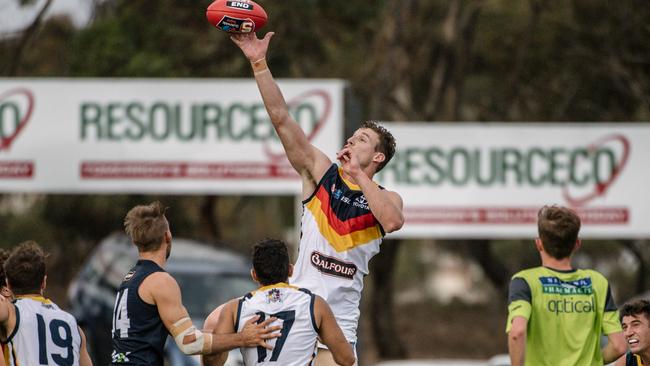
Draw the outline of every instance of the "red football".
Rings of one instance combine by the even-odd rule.
[[[217,28],[230,33],[247,33],[254,32],[262,28],[266,24],[268,17],[264,9],[258,4],[250,0],[216,0],[211,3],[207,9],[206,16],[209,22]]]

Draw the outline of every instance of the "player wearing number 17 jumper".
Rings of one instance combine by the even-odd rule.
[[[73,316],[61,309],[42,295],[46,285],[46,275],[45,254],[38,244],[32,241],[26,241],[14,249],[4,265],[8,287],[15,297],[15,303],[8,302],[4,297],[0,297],[0,339],[5,346],[4,351],[5,363],[10,366],[54,365],[91,366],[92,364],[86,349],[84,335]]]
[[[307,290],[289,285],[288,279],[293,270],[285,243],[274,239],[266,239],[256,244],[253,248],[251,277],[262,287],[240,298],[232,300],[213,311],[206,320],[204,328],[208,330],[215,329],[215,333],[230,333],[242,327],[242,323],[256,315],[263,317],[277,317],[276,322],[282,325],[281,336],[274,341],[274,350],[270,352],[263,348],[241,348],[245,366],[266,365],[299,366],[312,365],[316,350],[318,337],[327,345],[338,365],[353,366],[355,359],[352,348],[345,338],[328,305],[323,299]],[[226,360],[226,354],[215,356],[204,356],[203,366],[222,366]]]

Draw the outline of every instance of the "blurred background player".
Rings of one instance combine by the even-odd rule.
[[[36,242],[28,241],[22,243],[13,250],[4,265],[8,288],[15,297],[14,304],[4,299],[0,302],[0,337],[5,346],[5,360],[8,366],[31,365],[63,365],[88,366],[92,364],[86,349],[85,337],[74,317],[43,296],[46,285],[46,275],[45,254]]]
[[[615,366],[645,366],[650,365],[650,301],[643,299],[627,302],[621,307],[620,314],[623,332],[629,348],[628,352],[615,363]]]
[[[579,217],[571,209],[555,206],[543,206],[538,213],[538,237],[534,240],[541,257],[542,266],[520,271],[513,276],[510,284],[507,327],[509,352],[512,366],[526,365],[545,366],[601,365],[615,361],[626,349],[616,308],[606,277],[593,270],[572,268],[571,256],[582,245],[578,236],[581,224]],[[600,345],[600,334],[607,334],[609,342],[601,352]]]
[[[166,208],[159,202],[154,202],[148,205],[140,205],[130,209],[124,220],[125,230],[139,250],[139,259],[135,266],[127,273],[117,293],[113,317],[112,337],[113,341],[112,363],[122,365],[163,365],[163,349],[168,333],[172,336],[181,351],[186,354],[208,354],[232,349],[243,346],[257,346],[271,348],[264,339],[280,336],[271,332],[280,327],[265,327],[274,319],[269,319],[257,325],[255,317],[246,323],[240,333],[215,336],[211,333],[205,333],[195,328],[182,301],[180,288],[176,280],[163,269],[171,253],[172,237],[165,214]]]
[[[256,81],[272,123],[283,145],[289,161],[302,179],[303,213],[302,217],[300,248],[291,282],[297,286],[309,289],[326,300],[330,306],[348,341],[354,345],[357,339],[356,331],[360,314],[359,307],[364,276],[368,274],[368,262],[379,250],[384,235],[400,229],[403,225],[402,200],[398,194],[384,189],[372,180],[373,176],[387,164],[395,152],[395,139],[386,129],[374,122],[365,122],[346,142],[343,148],[337,154],[340,168],[321,151],[311,144],[298,124],[289,113],[287,105],[265,61],[269,43],[273,32],[259,40],[254,33],[236,34],[231,37],[251,63]],[[316,357],[316,365],[334,365],[331,353],[325,350]]]
[[[273,352],[268,352],[263,348],[241,348],[245,366],[268,364],[288,366],[302,366],[311,364],[316,352],[318,336],[327,345],[338,365],[351,366],[356,362],[352,347],[346,340],[329,307],[323,299],[307,290],[289,285],[288,279],[293,270],[285,242],[273,239],[266,239],[253,246],[251,276],[259,284],[260,288],[240,298],[232,300],[214,311],[206,320],[204,328],[208,330],[214,329],[217,334],[233,332],[242,328],[242,322],[259,314],[263,314],[262,319],[270,316],[278,318],[282,325],[281,336],[275,340]],[[226,359],[227,354],[214,357],[204,356],[203,366],[222,366]]]

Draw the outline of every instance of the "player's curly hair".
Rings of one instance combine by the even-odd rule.
[[[545,250],[548,254],[557,259],[561,259],[569,257],[575,247],[581,225],[580,219],[574,211],[568,208],[554,205],[550,206],[542,206],[538,213],[538,234]]]
[[[132,208],[125,217],[124,224],[126,234],[130,236],[133,242],[141,252],[148,252],[158,250],[163,241],[165,233],[169,228],[169,224],[165,216],[167,208],[160,201],[156,201],[148,205],[139,205]]]
[[[21,243],[13,249],[3,266],[7,281],[12,291],[15,295],[36,294],[40,293],[41,288],[46,272],[46,266],[45,261],[46,255],[41,247],[34,241],[29,240]]]
[[[379,143],[375,149],[385,155],[385,160],[377,167],[377,172],[381,171],[392,158],[394,156],[396,148],[396,141],[393,135],[386,128],[382,126],[376,121],[372,120],[368,120],[361,123],[360,128],[367,128],[372,130],[379,135]]]
[[[646,319],[650,320],[650,301],[643,299],[639,299],[627,302],[621,307],[619,315],[621,322],[624,316],[632,316],[641,314],[645,315]]]
[[[287,247],[283,241],[278,239],[266,238],[256,243],[252,249],[252,256],[253,268],[261,285],[265,286],[287,281],[289,274],[289,264],[290,260]]]

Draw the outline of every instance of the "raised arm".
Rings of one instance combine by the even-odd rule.
[[[320,296],[316,296],[314,306],[314,314],[316,318],[316,323],[319,328],[319,335],[323,344],[327,345],[334,359],[338,365],[351,366],[355,364],[356,359],[351,345],[346,339],[333,314],[329,306]]]
[[[253,33],[231,35],[231,39],[239,47],[250,62],[254,72],[255,78],[267,111],[274,127],[282,143],[289,161],[294,168],[303,178],[307,178],[316,183],[321,179],[331,164],[331,160],[322,152],[311,144],[297,122],[293,119],[289,113],[288,107],[281,92],[270,71],[266,62],[266,55],[270,41],[274,33],[270,32],[260,39]]]
[[[156,307],[165,326],[169,331],[181,351],[186,354],[211,354],[226,351],[240,347],[250,347],[261,346],[272,349],[264,340],[271,338],[276,338],[280,334],[272,333],[281,327],[266,327],[276,318],[271,318],[259,324],[247,322],[242,332],[238,333],[214,335],[197,330],[193,324],[186,309],[182,303],[180,288],[175,280],[166,272],[158,272],[147,277],[140,287],[139,292],[143,300],[151,299]]]

